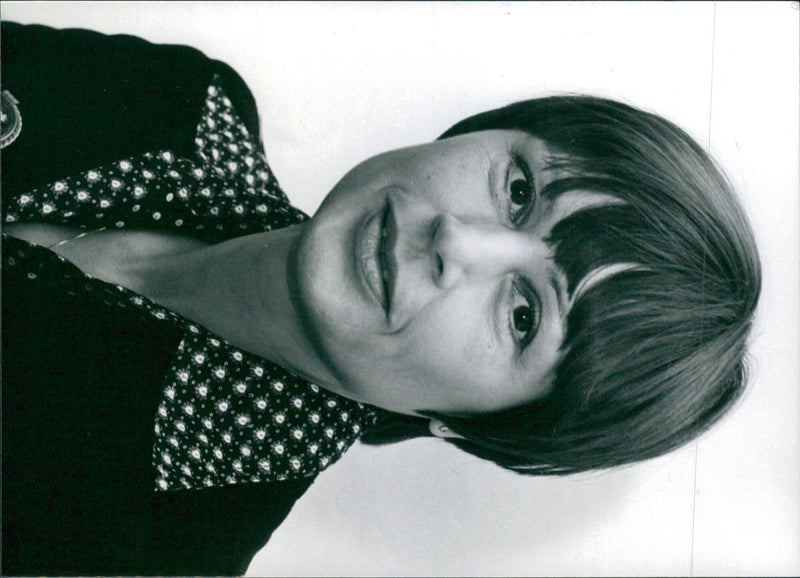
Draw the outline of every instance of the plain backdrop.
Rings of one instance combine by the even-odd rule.
[[[292,201],[310,214],[345,171],[368,156],[390,149],[431,140],[463,116],[520,99],[566,91],[613,97],[659,113],[683,126],[722,163],[739,190],[756,232],[764,267],[764,290],[752,343],[753,386],[728,418],[699,441],[661,459],[615,471],[560,479],[529,479],[505,472],[431,439],[381,448],[353,447],[338,464],[322,474],[251,565],[248,575],[800,575],[800,304],[800,223],[798,3],[352,3],[23,3],[3,1],[2,19],[138,35],[154,42],[190,44],[235,67],[251,87],[260,110],[264,144],[273,169]]]

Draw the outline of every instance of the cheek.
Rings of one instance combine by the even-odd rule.
[[[435,386],[442,401],[446,401],[446,396],[450,396],[452,401],[479,401],[485,394],[486,384],[495,383],[503,379],[505,352],[497,340],[497,334],[491,324],[492,317],[487,303],[490,299],[476,291],[463,291],[458,294],[450,294],[421,311],[404,332],[404,357],[409,365],[415,372],[415,378],[420,382]]]
[[[496,213],[492,203],[487,175],[488,169],[479,158],[472,162],[466,162],[462,159],[455,159],[450,162],[443,162],[433,167],[420,188],[425,192],[428,202],[439,210],[443,211],[460,218],[483,218],[490,219],[496,217]]]

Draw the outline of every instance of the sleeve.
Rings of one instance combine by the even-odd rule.
[[[3,149],[2,184],[5,195],[16,195],[73,174],[154,150],[171,150],[179,155],[193,150],[197,121],[205,101],[207,88],[215,77],[219,77],[235,107],[251,134],[258,140],[259,124],[254,98],[241,77],[226,64],[208,58],[198,50],[186,46],[153,44],[136,37],[124,35],[111,36],[80,29],[59,30],[37,25],[24,26],[14,23],[2,22],[2,88],[16,100],[22,122],[20,135]]]

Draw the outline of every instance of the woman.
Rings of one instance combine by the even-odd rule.
[[[743,350],[760,286],[759,268],[750,229],[723,177],[699,147],[679,129],[658,117],[606,100],[578,97],[532,100],[466,119],[433,143],[379,155],[357,166],[340,181],[311,220],[289,206],[259,148],[257,114],[245,84],[229,68],[185,47],[155,47],[134,38],[3,26],[3,85],[17,100],[24,128],[3,150],[4,214],[4,571],[12,573],[240,573],[312,480],[358,437],[371,444],[433,434],[504,467],[531,474],[566,473],[609,467],[659,455],[696,436],[726,411],[744,386]],[[87,68],[92,53],[105,56]]]

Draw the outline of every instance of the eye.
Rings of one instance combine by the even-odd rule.
[[[540,318],[540,302],[535,292],[527,281],[521,278],[514,280],[511,286],[509,313],[509,321],[510,331],[514,340],[522,351],[533,340],[538,330]]]
[[[535,189],[532,174],[524,158],[515,154],[509,167],[507,178],[508,188],[508,212],[511,223],[518,225],[524,222],[530,214],[535,204]]]

